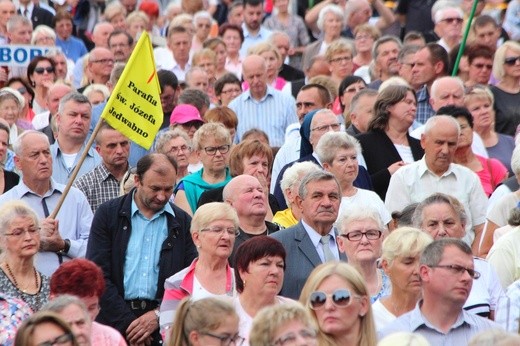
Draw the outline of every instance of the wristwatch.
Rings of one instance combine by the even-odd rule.
[[[156,316],[157,320],[158,321],[159,321],[160,313],[159,309],[155,309],[154,312]]]
[[[70,249],[71,243],[69,239],[64,239],[64,247],[63,249],[58,251],[58,253],[64,255],[68,254],[68,253]]]

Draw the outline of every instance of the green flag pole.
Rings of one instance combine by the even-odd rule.
[[[467,38],[469,33],[476,9],[478,2],[478,0],[474,0],[473,3],[469,18],[468,19],[463,38],[461,42],[459,50],[456,59],[452,73],[452,76],[456,76],[458,71],[459,64],[463,54],[464,49],[465,49]]]

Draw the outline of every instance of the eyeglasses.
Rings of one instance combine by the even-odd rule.
[[[440,268],[447,269],[453,273],[454,274],[461,275],[465,272],[467,271],[470,276],[474,279],[476,279],[480,278],[481,274],[477,271],[471,268],[467,268],[459,265],[437,265],[435,266],[429,266],[432,268]]]
[[[215,226],[216,227],[211,227],[199,230],[201,231],[199,232],[208,232],[215,235],[221,235],[225,232],[227,232],[227,234],[231,236],[235,236],[235,237],[240,235],[240,230],[232,227],[228,228]]]
[[[202,121],[194,120],[192,121],[191,121],[181,124],[181,126],[188,129],[192,127],[196,127],[194,128],[199,129],[202,125],[203,124]]]
[[[31,236],[34,236],[39,232],[40,228],[29,228],[25,229],[21,228],[16,228],[10,233],[5,233],[3,234],[7,236],[20,237],[26,233],[27,233]]]
[[[18,92],[23,95],[23,94],[27,93],[27,88],[25,87],[21,87],[17,89]]]
[[[212,156],[216,154],[217,150],[222,154],[224,154],[228,152],[230,148],[230,145],[221,145],[223,146],[213,147],[204,147],[204,151],[207,152],[205,153]]]
[[[42,73],[46,72],[50,74],[50,73],[54,73],[55,70],[54,67],[50,66],[48,67],[36,67],[34,70],[35,73],[40,74],[44,74]]]
[[[346,62],[350,62],[352,59],[352,57],[343,56],[345,57],[341,57],[335,58],[330,60],[331,63],[337,63]]]
[[[346,234],[340,234],[340,236],[346,238],[350,241],[360,241],[364,235],[368,240],[376,240],[382,237],[382,232],[379,230],[368,230],[365,232],[357,231],[353,231]]]
[[[229,346],[233,345],[236,346],[242,346],[245,339],[238,334],[232,335],[234,336],[226,335],[218,335],[207,332],[203,332],[200,334],[212,337],[217,339],[220,340],[221,346]]]
[[[369,35],[359,35],[355,37],[355,39],[356,41],[365,40],[373,39],[373,37]]]
[[[454,24],[452,23],[460,24],[464,21],[462,20],[464,19],[456,17],[452,17],[450,18],[446,18],[441,20],[441,22],[445,22],[449,24]]]
[[[310,294],[309,302],[310,308],[314,310],[318,310],[324,307],[328,296],[332,298],[332,303],[337,307],[341,308],[346,307],[350,304],[350,300],[351,294],[347,289],[341,288],[336,290],[331,294],[327,294],[321,291],[316,291]]]
[[[231,93],[238,94],[242,92],[239,88],[237,88],[235,89],[222,90],[221,93],[222,94],[229,94]]]
[[[315,330],[309,329],[302,329],[295,333],[291,332],[283,335],[276,340],[274,341],[274,345],[277,346],[283,346],[296,344],[298,336],[308,341],[311,340],[315,340],[317,336],[317,334]]]
[[[71,342],[73,339],[73,335],[70,333],[66,333],[62,335],[61,335],[52,340],[37,344],[37,346],[47,346],[62,345],[66,343]]]
[[[504,64],[512,66],[516,64],[518,62],[520,62],[520,56],[515,56],[517,57],[509,57],[504,59]]]
[[[190,151],[191,149],[192,148],[186,145],[181,145],[183,146],[177,147],[175,146],[170,148],[168,151],[168,153],[176,153],[180,151],[184,152],[186,151]]]
[[[474,68],[480,69],[487,68],[485,69],[491,70],[493,66],[494,65],[490,64],[476,63],[478,64],[472,64],[472,66],[476,67]]]
[[[99,60],[92,60],[89,62],[93,63],[110,64],[114,64],[114,59],[101,59]]]
[[[311,131],[316,131],[321,132],[326,131],[329,129],[333,129],[331,130],[336,131],[340,129],[340,124],[336,123],[332,124],[331,124],[319,126],[316,127],[311,129]]]

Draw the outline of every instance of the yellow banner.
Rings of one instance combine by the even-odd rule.
[[[147,32],[143,32],[133,51],[125,68],[105,107],[101,117],[107,121],[111,126],[138,144],[146,149],[150,148],[163,120],[163,113],[160,98],[160,87],[156,71],[151,42]]]

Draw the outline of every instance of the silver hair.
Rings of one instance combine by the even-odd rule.
[[[166,154],[164,146],[171,140],[176,138],[181,137],[186,141],[187,145],[187,146],[191,148],[191,141],[189,137],[186,133],[186,132],[178,128],[176,128],[172,130],[171,129],[164,132],[160,134],[156,141],[155,148],[155,152]]]
[[[339,149],[346,149],[344,150],[354,149],[357,153],[361,153],[361,147],[357,139],[356,139],[345,132],[328,132],[323,135],[318,142],[316,149],[316,152],[320,161],[323,163],[332,164],[333,161]]]
[[[26,136],[33,134],[40,136],[42,138],[44,138],[50,148],[50,145],[48,137],[42,132],[34,130],[26,130],[21,134],[17,137],[13,144],[13,150],[16,156],[21,156],[24,148],[24,144],[23,141]]]
[[[369,206],[361,206],[357,205],[343,210],[339,216],[336,222],[336,227],[340,234],[345,234],[345,228],[353,222],[358,221],[369,220],[374,221],[377,225],[378,229],[382,232],[386,230],[385,226],[378,211],[374,208]]]
[[[32,24],[31,20],[23,16],[19,15],[14,15],[7,21],[6,25],[6,29],[8,33],[12,33],[13,30],[19,26],[31,26],[32,29]]]
[[[295,187],[297,187],[296,191],[298,191],[300,182],[302,177],[306,174],[316,171],[320,171],[323,169],[316,164],[310,161],[306,161],[302,162],[296,162],[291,166],[284,172],[283,177],[280,184],[287,206],[291,207],[287,195],[286,190]]]
[[[89,104],[90,108],[92,106],[91,105],[87,97],[82,94],[77,92],[78,91],[72,91],[64,96],[60,101],[58,109],[58,113],[61,114],[63,113],[65,106],[69,101],[72,101],[76,103],[83,104]]]
[[[79,298],[73,295],[67,294],[63,294],[65,295],[60,295],[54,298],[42,307],[42,311],[50,311],[55,312],[59,314],[65,309],[71,305],[75,305],[79,307],[82,311],[86,320],[90,322],[90,316],[88,312],[87,308],[84,302]]]
[[[340,17],[341,20],[344,24],[346,18],[345,13],[340,6],[333,4],[329,4],[322,8],[319,13],[317,21],[317,26],[320,31],[323,31],[323,26],[325,19],[326,14],[328,13],[332,13],[338,17]]]
[[[338,194],[341,195],[341,189],[338,181],[335,176],[331,173],[322,170],[310,172],[304,176],[301,180],[301,182],[298,190],[298,194],[300,198],[305,199],[307,195],[308,191],[307,185],[312,182],[329,181],[333,180],[336,184],[338,189]]]
[[[436,98],[437,92],[439,88],[439,84],[443,83],[442,82],[451,80],[457,83],[460,89],[463,93],[464,95],[464,84],[462,80],[458,77],[448,76],[444,76],[439,78],[434,81],[431,87],[431,94],[432,98]]]
[[[427,120],[424,127],[424,135],[427,135],[431,130],[437,126],[437,123],[439,120],[446,119],[449,123],[450,121],[457,130],[457,139],[460,134],[460,126],[456,119],[453,117],[446,115],[434,115]]]

